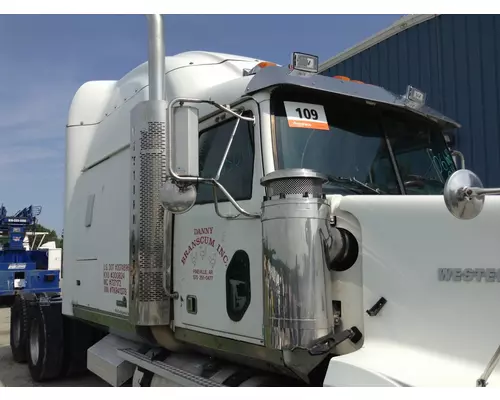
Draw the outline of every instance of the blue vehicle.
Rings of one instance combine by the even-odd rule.
[[[8,237],[8,241],[0,249],[0,300],[13,297],[16,293],[23,292],[36,294],[45,292],[60,293],[60,270],[49,270],[49,261],[48,250],[33,249],[26,245],[24,240],[30,230],[34,233],[37,217],[41,212],[41,206],[29,206],[8,217],[6,208],[2,205],[0,209],[0,237]]]

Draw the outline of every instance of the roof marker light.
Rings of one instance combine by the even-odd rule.
[[[273,66],[277,66],[277,64],[272,62],[265,61],[261,61],[263,62],[260,62],[250,70],[246,69],[244,71],[244,76],[253,75],[255,74],[262,69],[268,67]]]
[[[351,80],[349,77],[338,75],[334,76],[333,77],[333,78],[345,81],[349,81],[355,83],[361,84],[365,84],[364,82],[357,80]]]
[[[271,66],[275,66],[278,64],[271,62],[264,61],[260,62],[256,67],[253,68],[260,67],[258,68],[263,68]]]

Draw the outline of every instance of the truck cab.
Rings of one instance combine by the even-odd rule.
[[[119,80],[88,82],[77,91],[70,108],[66,136],[66,192],[64,234],[64,279],[58,304],[64,317],[90,327],[99,326],[107,335],[89,347],[86,367],[117,387],[133,376],[138,385],[252,386],[270,383],[287,386],[285,379],[308,385],[337,386],[473,386],[497,348],[498,319],[484,319],[484,312],[495,316],[500,272],[488,264],[500,255],[494,239],[500,219],[500,203],[492,198],[478,217],[484,202],[480,181],[456,166],[443,134],[460,126],[425,104],[425,94],[410,85],[405,94],[398,95],[366,83],[317,75],[318,57],[295,52],[288,67],[248,57],[196,51],[165,57],[161,18],[150,16],[150,59]],[[500,385],[500,373],[490,373],[488,384]],[[478,238],[474,251],[470,252],[470,238]],[[476,337],[474,349],[462,344]]]

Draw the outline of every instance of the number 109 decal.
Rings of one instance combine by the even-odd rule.
[[[285,100],[284,104],[289,127],[294,128],[301,128],[323,130],[329,130],[329,126],[327,120],[324,108],[322,105],[294,102],[286,102]]]

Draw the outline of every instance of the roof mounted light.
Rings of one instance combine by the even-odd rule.
[[[416,109],[421,107],[426,104],[425,103],[426,99],[426,94],[422,91],[408,84],[406,93],[404,97],[408,106]]]
[[[293,71],[299,71],[306,74],[317,74],[319,66],[318,60],[318,56],[297,52],[293,52],[292,56],[290,68]]]

